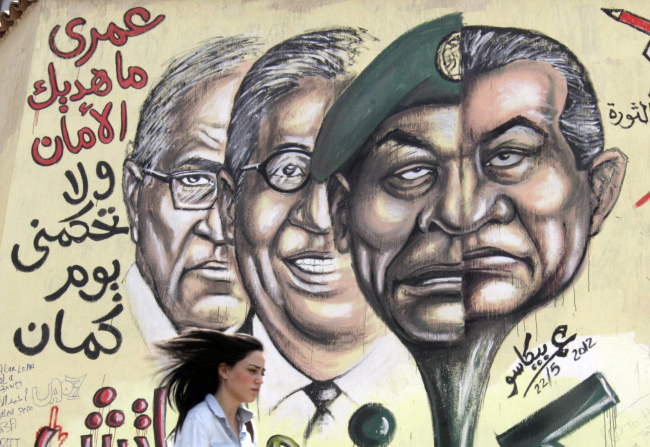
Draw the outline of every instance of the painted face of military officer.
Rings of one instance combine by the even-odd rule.
[[[226,234],[221,223],[221,210],[217,203],[220,183],[227,180],[221,174],[224,158],[228,124],[235,93],[245,72],[244,70],[231,75],[210,78],[200,83],[186,94],[177,107],[171,125],[174,144],[165,151],[153,170],[146,170],[132,162],[125,163],[125,189],[133,237],[136,244],[136,262],[145,280],[150,286],[166,314],[177,327],[201,327],[221,330],[236,329],[243,323],[249,308],[249,300],[241,284],[237,267],[231,235]]]
[[[409,109],[385,119],[366,144],[359,161],[347,175],[338,175],[341,183],[333,206],[342,249],[351,248],[364,292],[388,321],[394,321],[398,332],[418,341],[449,341],[462,338],[464,322],[528,309],[555,295],[573,277],[583,258],[589,238],[597,233],[617,199],[625,169],[625,157],[615,149],[596,154],[587,169],[580,169],[558,123],[567,97],[567,83],[557,70],[546,62],[521,60],[464,81],[460,105],[427,105]]]

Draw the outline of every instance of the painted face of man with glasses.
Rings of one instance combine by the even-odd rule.
[[[222,171],[229,119],[235,93],[245,72],[241,68],[228,75],[218,75],[202,80],[177,102],[166,121],[171,139],[157,161],[150,168],[138,161],[136,151],[125,164],[124,187],[133,239],[136,244],[136,261],[140,274],[153,293],[159,306],[177,330],[190,326],[226,330],[237,330],[244,321],[249,309],[249,300],[240,283],[232,242],[232,235],[225,232],[221,224],[220,206],[224,201],[218,199],[224,181]]]
[[[369,308],[357,285],[349,256],[340,254],[335,248],[328,205],[326,184],[310,181],[311,152],[325,112],[346,84],[341,81],[314,76],[302,79],[298,87],[280,99],[260,125],[256,146],[242,169],[238,192],[236,210],[237,238],[236,245],[241,270],[254,301],[257,313],[279,347],[303,373],[316,380],[327,380],[342,374],[363,358],[363,345],[373,341],[382,327],[378,319]]]

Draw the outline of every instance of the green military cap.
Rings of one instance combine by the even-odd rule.
[[[460,95],[460,30],[462,26],[462,14],[456,13],[420,25],[399,37],[372,61],[349,86],[332,106],[326,116],[316,141],[312,159],[311,175],[318,181],[323,181],[350,160],[383,121],[390,116],[408,108],[426,104],[458,104]]]

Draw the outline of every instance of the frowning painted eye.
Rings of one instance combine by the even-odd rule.
[[[404,186],[412,187],[435,180],[437,172],[435,167],[428,164],[413,164],[398,170],[391,175],[396,181],[404,183]]]
[[[173,173],[168,176],[171,180],[172,197],[174,201],[174,205],[176,209],[198,210],[209,209],[213,207],[217,194],[217,186],[218,172],[198,170],[189,170]]]
[[[438,168],[429,164],[419,164],[412,164],[397,170],[385,177],[383,181],[385,186],[391,191],[399,196],[405,194],[408,196],[417,195],[423,193],[428,190],[431,186],[435,184],[438,174]]]
[[[433,169],[428,167],[420,166],[407,169],[395,173],[395,175],[402,179],[407,180],[416,180],[431,174],[433,173]]]
[[[179,177],[179,180],[182,185],[188,187],[205,187],[210,186],[214,183],[209,176],[205,175],[192,173],[192,174],[183,175],[182,177]]]
[[[505,151],[497,154],[488,160],[486,164],[494,167],[501,168],[514,166],[521,162],[524,159],[525,155],[512,151]]]

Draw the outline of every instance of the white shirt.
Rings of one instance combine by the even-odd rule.
[[[175,447],[252,447],[256,445],[246,427],[246,423],[254,418],[254,413],[250,411],[241,404],[237,412],[240,428],[237,437],[233,432],[221,407],[213,395],[208,394],[203,401],[189,411],[181,429],[177,434],[174,443]]]
[[[313,381],[293,367],[275,347],[260,320],[256,316],[253,321],[253,335],[263,343],[266,360],[265,380],[257,401],[257,428],[261,445],[265,445],[269,437],[280,434],[290,437],[302,447],[322,446],[354,446],[348,434],[348,423],[353,413],[361,406],[367,403],[380,403],[390,410],[396,418],[397,431],[391,445],[400,446],[428,446],[433,444],[432,426],[427,396],[416,364],[406,349],[392,333],[388,332],[373,343],[360,363],[343,375],[333,380],[343,393],[328,406],[332,416],[323,426],[313,431],[308,441],[303,439],[306,428],[316,410],[315,405],[302,389]]]

